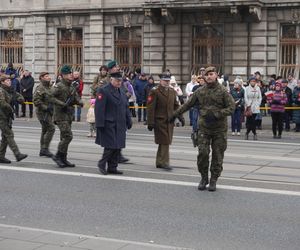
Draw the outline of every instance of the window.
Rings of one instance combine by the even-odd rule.
[[[285,24],[281,26],[280,49],[280,56],[279,75],[280,75],[286,78],[289,72],[293,73],[295,77],[299,79],[300,59],[300,26],[298,25],[289,24]]]
[[[192,69],[191,74],[199,74],[199,69],[202,67],[206,67],[212,65],[217,68],[218,72],[222,72],[223,68],[223,26],[219,25],[205,25],[201,26],[193,26],[192,51]]]
[[[59,73],[61,67],[66,64],[72,66],[73,71],[79,71],[82,75],[83,65],[82,51],[83,49],[83,37],[82,30],[83,29],[80,28],[76,29],[59,29],[58,32],[58,71]]]
[[[133,71],[137,68],[141,68],[141,27],[132,27],[128,28],[120,27],[116,27],[115,30],[115,43],[114,52],[115,58],[124,72]]]
[[[19,71],[22,70],[23,64],[23,31],[21,30],[1,30],[0,33],[0,62],[2,66],[2,67],[6,68],[6,67],[9,62],[13,62],[14,68],[18,69]]]

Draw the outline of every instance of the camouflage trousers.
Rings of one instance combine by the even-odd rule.
[[[223,163],[224,153],[227,147],[227,133],[223,132],[211,135],[206,134],[199,132],[198,137],[198,155],[197,162],[198,170],[202,176],[208,176],[209,162],[210,146],[212,151],[212,156],[210,168],[211,176],[216,179],[220,176],[223,169]]]
[[[55,132],[55,127],[52,120],[52,118],[50,115],[50,119],[44,120],[39,120],[40,123],[42,127],[42,130],[40,140],[40,148],[43,149],[49,149],[49,145],[50,145],[52,139]]]
[[[60,131],[60,141],[58,145],[58,151],[67,155],[68,147],[73,138],[71,127],[72,122],[70,121],[57,121],[56,124],[58,127]]]
[[[19,148],[18,147],[14,139],[14,134],[12,130],[7,121],[0,120],[0,127],[2,134],[1,142],[0,147],[0,158],[4,158],[6,153],[7,145],[11,149],[15,156],[19,154],[20,154]]]

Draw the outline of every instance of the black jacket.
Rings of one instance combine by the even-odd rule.
[[[34,79],[33,77],[29,75],[30,76],[25,77],[25,75],[20,81],[20,93],[25,97],[32,97],[33,95]]]

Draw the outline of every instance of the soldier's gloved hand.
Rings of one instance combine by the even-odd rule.
[[[181,123],[182,127],[186,126],[185,125],[185,121],[184,117],[181,116],[179,117],[178,118]]]
[[[66,105],[62,107],[62,111],[64,112],[68,112],[68,106]]]
[[[169,123],[174,123],[177,117],[174,115],[172,115],[169,120]]]
[[[148,125],[147,127],[149,131],[152,131],[154,128],[154,126],[152,125]]]
[[[208,111],[205,117],[205,120],[206,124],[212,124],[216,122],[217,121],[216,117],[215,117],[213,112],[212,111]]]

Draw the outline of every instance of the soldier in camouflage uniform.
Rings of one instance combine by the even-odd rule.
[[[171,121],[194,106],[194,105],[198,105],[201,111],[199,119],[198,146],[198,157],[197,161],[198,169],[201,175],[201,180],[198,187],[199,190],[205,190],[208,183],[209,157],[211,146],[212,152],[212,157],[210,169],[211,175],[208,190],[211,191],[216,191],[216,182],[223,169],[223,163],[224,153],[227,147],[227,116],[231,115],[236,107],[232,97],[222,85],[217,82],[217,73],[215,67],[208,67],[205,71],[205,79],[207,84],[202,88],[197,90],[188,101],[176,111],[175,111]]]
[[[34,93],[33,100],[34,104],[36,107],[36,114],[39,121],[42,127],[40,142],[40,151],[39,156],[53,157],[53,154],[49,150],[49,146],[55,132],[55,128],[52,117],[53,117],[53,105],[54,103],[63,107],[65,106],[65,103],[53,97],[52,96],[50,83],[51,79],[48,72],[42,72],[39,77],[40,83],[36,88]]]
[[[16,143],[14,139],[14,134],[12,130],[12,121],[14,118],[14,110],[12,106],[14,99],[20,103],[24,103],[24,98],[11,87],[11,81],[10,76],[4,74],[0,76],[0,83],[1,81],[0,88],[0,127],[2,134],[1,142],[0,147],[0,163],[4,163],[8,164],[12,162],[5,157],[7,146],[9,146],[15,156],[17,161],[20,161],[26,158],[28,156],[25,154],[21,154]]]
[[[52,159],[57,163],[58,167],[62,168],[65,167],[75,167],[75,164],[70,163],[67,159],[67,155],[68,147],[73,138],[71,127],[74,110],[74,105],[78,105],[83,106],[83,103],[80,98],[76,90],[76,87],[72,85],[73,77],[71,67],[65,64],[61,69],[62,81],[56,85],[51,89],[52,96],[65,103],[65,107],[56,103],[54,105],[54,122],[58,127],[60,131],[60,141],[58,146],[58,150],[56,154]]]
[[[91,98],[95,99],[96,97],[97,89],[102,86],[110,82],[108,75],[108,70],[107,66],[103,65],[99,68],[99,75],[94,78],[92,86],[90,88]]]

